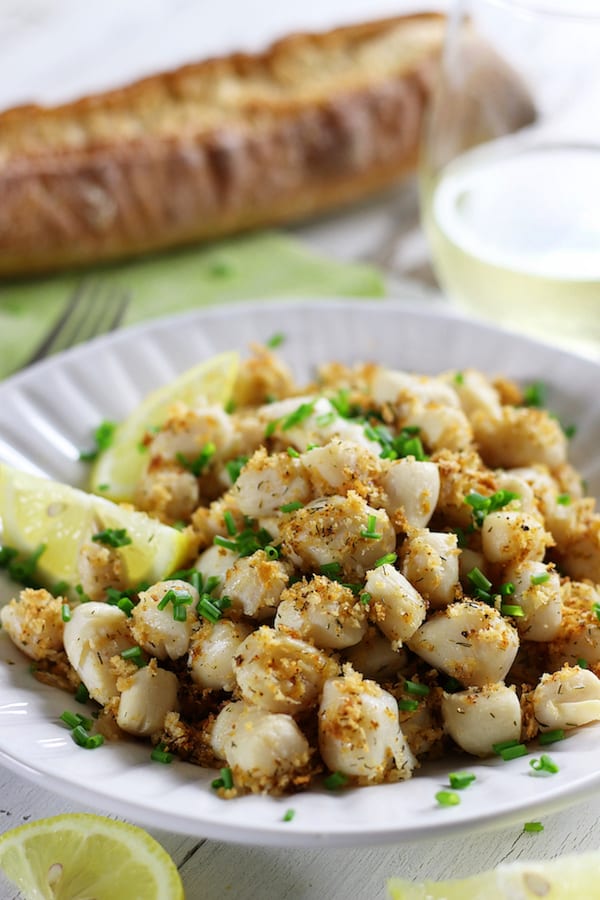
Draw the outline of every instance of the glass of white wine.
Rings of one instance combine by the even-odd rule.
[[[600,0],[457,0],[449,13],[446,41],[423,138],[420,180],[423,222],[428,236],[435,269],[443,289],[466,311],[600,357]]]

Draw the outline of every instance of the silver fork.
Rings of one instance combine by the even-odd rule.
[[[22,366],[26,366],[72,346],[117,329],[123,320],[130,301],[130,294],[114,286],[104,286],[97,282],[83,281],[79,282],[72,294],[68,298],[58,317],[44,336],[39,344]]]

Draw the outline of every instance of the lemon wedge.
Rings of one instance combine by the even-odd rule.
[[[141,828],[92,814],[66,814],[26,824],[0,835],[0,869],[19,889],[26,900],[112,900],[184,900],[183,886],[175,864],[162,846]]]
[[[188,536],[142,513],[60,483],[43,478],[0,464],[0,517],[2,521],[2,543],[13,547],[26,556],[33,555],[42,544],[46,546],[36,565],[36,577],[49,587],[63,581],[73,587],[79,582],[78,561],[80,548],[94,533],[106,529],[125,529],[131,542],[117,549],[124,563],[128,587],[134,587],[141,582],[156,582],[187,562],[190,548]]]
[[[216,356],[186,371],[173,381],[151,393],[136,407],[129,417],[117,426],[110,446],[99,455],[90,473],[90,489],[116,501],[131,500],[144,464],[144,457],[140,450],[140,443],[149,429],[161,425],[167,417],[170,408],[176,401],[192,406],[202,399],[207,402],[225,404],[231,397],[239,368],[239,355],[234,352],[228,352]]]
[[[598,896],[598,872],[600,868],[600,850],[584,854],[566,856],[552,861],[518,862],[502,865],[494,870],[464,879],[440,882],[429,881],[413,883],[399,879],[391,879],[388,883],[388,889],[391,900],[515,900],[538,900],[542,897],[546,900],[578,900]]]

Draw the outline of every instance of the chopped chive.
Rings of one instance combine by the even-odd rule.
[[[121,652],[121,657],[126,660],[132,661],[140,668],[146,666],[146,661],[141,646],[135,646],[122,651]]]
[[[523,405],[541,408],[546,406],[547,391],[547,387],[543,381],[535,381],[523,389]]]
[[[500,490],[489,496],[485,496],[473,491],[464,498],[466,503],[472,508],[474,524],[477,527],[481,527],[486,516],[491,513],[501,509],[514,500],[521,499],[519,495],[513,492],[505,490]]]
[[[185,622],[187,619],[187,610],[185,604],[174,604],[173,609],[173,619],[178,622]]]
[[[87,731],[82,725],[78,725],[70,732],[73,739],[77,744],[85,749],[94,749],[102,745],[104,742],[103,736],[99,734],[95,735],[89,735]]]
[[[374,564],[374,568],[380,567],[380,566],[388,564],[394,564],[397,559],[397,553],[388,553],[377,560]]]
[[[459,385],[465,384],[464,383],[464,374],[459,371],[455,373],[454,378],[454,382]]]
[[[130,598],[126,597],[121,597],[116,605],[121,611],[125,613],[128,618],[131,617],[132,612],[134,608],[134,604]]]
[[[131,544],[132,540],[128,535],[126,529],[119,529],[107,528],[91,536],[92,541],[99,543],[105,546],[109,546],[113,548],[119,548]]]
[[[298,458],[300,457],[300,453],[293,447],[289,446],[286,451],[289,457],[292,458]]]
[[[8,551],[7,556],[8,562],[4,562],[2,566],[7,567],[10,577],[14,580],[26,586],[33,587],[37,586],[34,578],[34,574],[39,560],[46,549],[47,544],[40,544],[36,548],[29,556],[23,559],[16,558],[11,548],[3,548]]]
[[[78,703],[86,703],[89,699],[89,692],[87,688],[83,682],[80,682],[77,688],[75,693],[74,698]]]
[[[173,756],[170,752],[166,751],[164,743],[159,743],[152,751],[150,756],[151,760],[164,764],[170,764],[173,760]]]
[[[567,493],[560,493],[556,498],[557,504],[566,506],[571,504],[572,500],[571,495]]]
[[[312,415],[316,401],[301,403],[296,410],[282,420],[281,430],[286,431],[300,424]]]
[[[220,576],[213,575],[208,577],[206,583],[204,593],[211,594],[214,590],[219,584],[221,580]]]
[[[61,606],[61,617],[63,622],[69,622],[71,619],[71,611],[70,607],[68,603],[63,603]]]
[[[224,547],[226,549],[237,551],[238,547],[237,542],[229,540],[219,535],[216,535],[213,540],[214,544]]]
[[[523,744],[517,743],[516,745],[508,747],[498,752],[504,761],[508,761],[527,755],[529,749]]]
[[[287,810],[286,811],[284,815],[283,814],[282,821],[284,822],[288,822],[292,821],[295,815],[295,810],[291,808]]]
[[[459,795],[453,791],[442,790],[435,794],[435,798],[438,804],[443,807],[449,807],[459,805],[461,801]]]
[[[476,780],[476,776],[470,773],[460,772],[459,773],[453,772],[448,775],[449,782],[451,787],[456,790],[462,790],[468,787]]]
[[[430,689],[427,685],[411,681],[412,680],[406,680],[404,684],[404,688],[408,693],[413,695],[422,697],[430,695]]]
[[[541,832],[545,829],[541,822],[526,822],[523,827],[523,831],[527,833],[534,833]]]
[[[293,501],[280,507],[280,511],[287,513],[293,512],[302,508],[303,508],[303,504],[299,501]]]
[[[382,535],[376,531],[377,521],[376,515],[369,515],[366,529],[360,531],[360,535],[364,538],[370,539],[377,540],[381,539]]]
[[[332,424],[336,420],[337,416],[335,411],[331,410],[316,417],[316,424],[320,427],[326,427]]]
[[[65,710],[59,717],[61,721],[65,723],[68,727],[72,729],[82,725],[82,723],[78,715],[67,710]]]
[[[324,779],[324,785],[329,790],[337,790],[344,787],[348,782],[348,777],[343,773],[339,771],[335,771],[329,775]]]
[[[90,598],[88,594],[84,590],[81,584],[75,585],[75,590],[78,595],[79,600],[83,603],[90,602]]]
[[[372,598],[372,595],[368,592],[364,591],[360,593],[360,602],[365,606],[369,604]]]
[[[559,772],[559,768],[550,757],[543,753],[539,760],[534,758],[530,762],[530,767],[536,772],[554,774]]]
[[[565,739],[565,734],[564,729],[554,729],[549,731],[543,732],[538,735],[538,741],[540,745],[548,745]]]
[[[87,718],[87,716],[83,716],[79,713],[72,713],[70,710],[66,709],[60,716],[61,721],[70,728],[76,728],[81,725],[81,727],[89,731],[92,726],[92,720]]]
[[[598,619],[600,620],[600,602],[596,602],[592,604],[592,610],[595,614]]]
[[[247,456],[240,456],[235,459],[227,461],[225,464],[225,468],[233,485],[236,482],[243,468],[248,461],[249,457]]]
[[[205,594],[200,599],[196,607],[199,616],[201,616],[214,624],[222,618],[222,611],[215,601]]]
[[[550,578],[550,573],[546,572],[539,575],[532,575],[530,581],[532,586],[543,584],[547,582]]]
[[[55,597],[63,596],[67,594],[69,590],[69,583],[63,580],[61,580],[52,587],[51,592]]]
[[[164,610],[170,601],[170,591],[167,591],[160,600],[157,605],[157,609],[161,611]]]
[[[467,573],[467,578],[475,588],[488,592],[492,586],[492,582],[484,575],[478,567],[475,567]]]
[[[218,778],[211,781],[211,787],[216,790],[220,789],[220,788],[224,787],[223,779],[222,778]]]
[[[492,747],[493,751],[497,754],[501,754],[505,750],[519,745],[519,741],[515,739],[506,741],[493,744]]]
[[[278,419],[274,419],[269,422],[266,427],[265,432],[265,438],[269,438],[273,436],[279,424],[280,420]]]
[[[332,562],[324,564],[320,567],[320,574],[329,577],[334,577],[340,575],[342,570],[340,563],[336,562]]]
[[[574,424],[568,425],[563,425],[561,422],[561,426],[565,436],[568,439],[572,439],[577,432],[577,426],[573,425]]]
[[[232,770],[228,767],[220,768],[220,773],[222,782],[225,789],[232,789],[234,785],[233,778]]]
[[[95,447],[91,450],[87,451],[81,451],[79,455],[80,460],[86,462],[91,462],[97,459],[98,455],[109,447],[112,443],[117,424],[109,421],[102,421],[93,434],[93,439],[95,443]]]
[[[216,452],[216,447],[214,443],[208,442],[202,449],[198,455],[194,458],[190,459],[181,453],[176,453],[176,459],[184,468],[192,473],[195,477],[199,477],[209,464]]]
[[[230,510],[226,510],[223,514],[224,521],[227,531],[230,536],[234,536],[237,532],[237,527],[234,520],[233,515]]]
[[[419,703],[417,700],[407,699],[401,699],[397,701],[398,709],[402,711],[412,712],[416,711],[419,707]]]
[[[500,585],[498,589],[498,593],[502,596],[509,596],[515,594],[515,584],[512,582],[507,582]]]
[[[274,560],[279,559],[279,551],[276,547],[269,545],[264,548],[264,552],[269,560]]]
[[[275,349],[281,345],[285,340],[285,335],[280,332],[274,334],[265,342],[265,346],[270,349]]]
[[[523,617],[525,614],[521,606],[514,604],[501,604],[500,609],[501,614],[506,616],[513,617]]]
[[[589,664],[586,660],[582,658],[578,658],[577,660],[577,664],[580,668],[584,669],[588,669],[589,668]]]
[[[457,679],[450,675],[447,679],[443,687],[445,692],[450,694],[455,693],[462,691],[463,687],[461,683]]]

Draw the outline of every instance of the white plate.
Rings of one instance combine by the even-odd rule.
[[[264,341],[278,331],[288,336],[281,350],[301,379],[309,375],[316,362],[337,359],[347,362],[372,359],[401,368],[432,373],[448,368],[472,366],[491,372],[504,372],[526,383],[543,378],[551,387],[549,404],[565,422],[578,424],[571,454],[597,497],[600,492],[600,424],[599,365],[546,346],[436,310],[432,312],[390,302],[343,300],[238,305],[157,321],[104,338],[41,364],[0,385],[0,460],[74,484],[84,484],[86,470],[78,460],[79,449],[89,445],[91,432],[101,419],[121,419],[146,392],[203,358],[227,348],[246,348],[251,341]],[[319,790],[282,799],[252,796],[225,803],[209,788],[214,773],[177,761],[169,767],[150,762],[148,746],[132,742],[107,745],[91,753],[76,746],[57,718],[65,708],[81,710],[69,696],[33,681],[27,662],[0,632],[0,759],[18,772],[70,797],[154,826],[195,835],[248,843],[296,846],[345,845],[414,840],[447,832],[520,822],[572,802],[600,786],[598,759],[600,725],[583,729],[550,750],[561,771],[551,778],[531,777],[527,757],[510,762],[462,759],[423,768],[410,782],[330,793]],[[445,775],[459,766],[475,773],[478,781],[462,795],[461,806],[438,809],[433,796],[446,782]],[[282,816],[290,806],[296,811],[293,820],[284,824]]]

